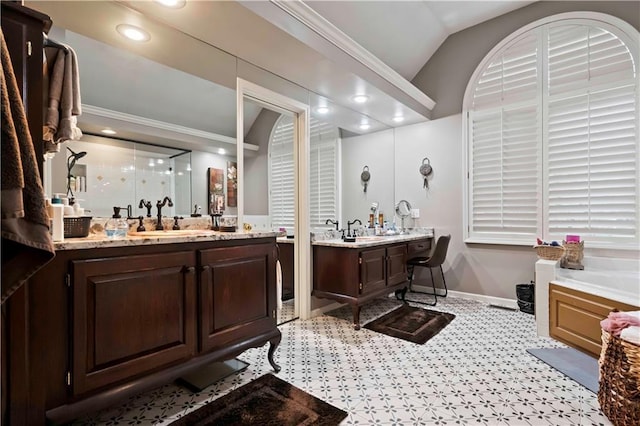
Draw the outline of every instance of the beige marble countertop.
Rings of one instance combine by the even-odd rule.
[[[278,237],[277,238],[277,243],[294,244],[296,240],[294,239],[296,238],[289,238],[280,236]]]
[[[208,230],[193,230],[171,231],[173,230],[162,231],[130,232],[126,239],[114,240],[109,239],[103,234],[91,234],[87,237],[83,238],[66,238],[62,241],[54,243],[56,251],[61,250],[68,250],[102,248],[180,243],[231,240],[238,240],[260,238],[276,237],[279,233],[268,231],[254,231],[246,232],[242,231],[234,232],[223,232]]]
[[[412,233],[404,235],[382,236],[366,236],[356,237],[356,242],[346,242],[339,238],[319,240],[314,241],[311,245],[319,246],[323,246],[349,248],[364,248],[411,241],[427,238],[433,238],[433,232],[422,232],[418,233]]]

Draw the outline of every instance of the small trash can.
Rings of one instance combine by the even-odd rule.
[[[528,284],[516,284],[516,291],[517,301],[520,311],[530,314],[534,314],[535,310],[534,297],[535,299],[535,284],[532,282]]]

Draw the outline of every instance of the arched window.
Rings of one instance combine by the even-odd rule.
[[[310,227],[326,227],[325,223],[327,219],[336,220],[338,215],[338,163],[339,129],[333,125],[323,122],[311,117],[310,124]],[[270,195],[270,211],[273,228],[293,228],[295,222],[294,213],[294,196],[295,192],[293,142],[293,118],[283,115],[277,120],[271,135],[269,145]]]
[[[465,93],[463,111],[466,127],[467,180],[466,185],[466,241],[473,242],[516,244],[532,244],[537,236],[549,240],[561,240],[568,234],[578,234],[592,247],[619,247],[638,248],[640,224],[638,90],[638,31],[623,21],[604,14],[584,13],[577,19],[575,14],[562,14],[531,24],[508,37],[489,53],[474,73]]]

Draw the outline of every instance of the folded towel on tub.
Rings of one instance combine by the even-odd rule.
[[[606,319],[605,319],[600,322],[602,329],[616,336],[620,336],[620,333],[626,328],[635,326],[636,327],[640,326],[640,311],[634,311],[630,312],[611,312]]]
[[[631,326],[622,330],[620,334],[620,338],[626,341],[640,346],[640,326]]]

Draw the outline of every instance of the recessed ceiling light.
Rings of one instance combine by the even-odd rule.
[[[111,129],[104,129],[100,131],[104,134],[111,135],[115,135],[117,132]]]
[[[219,148],[218,150],[218,154],[222,155],[226,154],[226,150],[222,148]]]
[[[363,130],[368,130],[370,127],[371,126],[367,123],[361,123],[359,126],[360,129]]]
[[[316,112],[320,114],[326,114],[330,111],[329,107],[325,106],[320,106],[316,108]]]
[[[359,94],[352,97],[352,100],[357,103],[364,103],[368,101],[369,100],[369,96],[363,94]]]
[[[403,122],[404,121],[404,117],[400,115],[396,116],[394,116],[392,120],[397,123]]]
[[[177,9],[184,7],[186,3],[186,0],[153,0],[156,2],[162,5],[170,8]]]
[[[151,36],[148,32],[138,27],[132,25],[126,24],[121,24],[116,27],[116,29],[120,34],[129,39],[134,41],[143,42],[150,40]]]
[[[162,159],[158,159],[157,162],[159,164],[163,164],[164,162],[164,160]]]

